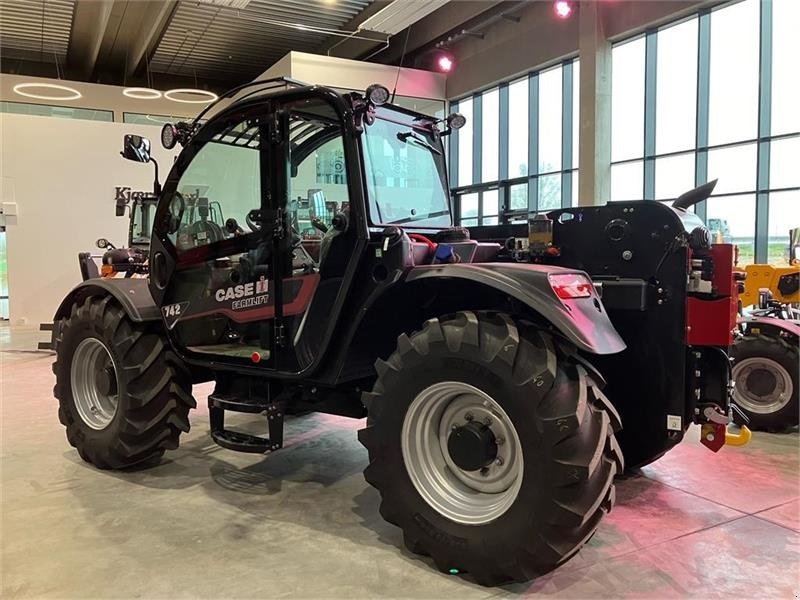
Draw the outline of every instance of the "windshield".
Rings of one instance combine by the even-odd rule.
[[[449,203],[449,193],[446,180],[443,148],[438,136],[413,116],[388,107],[379,107],[376,111],[376,121],[370,126],[366,126],[363,138],[365,168],[371,220],[376,224],[412,224],[419,227],[448,227],[452,225]]]

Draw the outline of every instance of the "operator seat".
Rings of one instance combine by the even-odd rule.
[[[100,277],[100,274],[97,265],[89,252],[78,253],[78,258],[80,270],[83,281]]]

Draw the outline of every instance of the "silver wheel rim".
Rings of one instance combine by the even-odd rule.
[[[429,505],[442,515],[458,523],[478,525],[493,521],[506,512],[516,499],[521,486],[523,474],[523,452],[515,427],[502,407],[484,392],[466,383],[448,381],[435,384],[420,392],[412,402],[404,419],[402,431],[402,453],[407,472],[416,489]],[[478,471],[465,471],[456,466],[448,451],[448,437],[454,428],[465,424],[470,420],[478,420],[490,428],[497,443],[497,458],[487,467]]]
[[[793,386],[791,375],[782,365],[771,359],[760,357],[751,357],[736,363],[733,369],[734,389],[734,397],[737,404],[750,412],[758,414],[769,414],[779,411],[789,403],[793,393]],[[760,395],[754,390],[748,387],[748,379],[754,370],[763,370],[768,372],[775,378],[775,385],[772,391],[766,395]]]
[[[70,371],[72,396],[77,411],[84,423],[92,429],[99,430],[106,428],[113,419],[116,413],[118,405],[118,380],[116,366],[108,349],[99,339],[90,337],[83,340],[79,343],[73,354]],[[103,390],[98,382],[98,378],[104,371],[108,374],[110,369],[115,381],[114,390]]]

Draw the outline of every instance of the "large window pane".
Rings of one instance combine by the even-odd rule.
[[[771,125],[772,133],[776,134],[800,131],[800,81],[798,59],[800,55],[800,36],[798,30],[800,23],[800,2],[796,0],[772,0],[773,20],[772,75],[772,114]]]
[[[572,191],[571,206],[575,207],[579,205],[579,191],[578,187],[579,181],[579,174],[578,170],[574,170],[572,174]]]
[[[458,102],[458,110],[466,119],[466,123],[462,128],[458,130],[458,173],[457,182],[458,186],[463,186],[473,184],[472,162],[473,158],[473,102],[471,97]]]
[[[528,175],[528,79],[525,78],[509,85],[509,115],[508,168],[508,177],[513,178]]]
[[[572,116],[573,138],[573,147],[572,168],[578,168],[579,164],[580,119],[579,109],[580,103],[580,63],[578,59],[573,62],[573,97]]]
[[[0,113],[9,113],[62,118],[92,120],[96,121],[113,122],[113,112],[106,110],[98,110],[82,108],[57,106],[6,101],[0,102]]]
[[[645,41],[643,37],[630,42],[614,46],[612,50],[612,161],[616,161],[643,156],[644,150],[644,87],[645,65]]]
[[[769,231],[768,246],[768,263],[782,265],[788,264],[789,229],[800,227],[800,191],[770,192],[769,199],[769,208],[768,227]]]
[[[558,67],[544,72],[539,75],[539,133],[538,140],[539,144],[538,169],[539,174],[560,170],[561,166],[562,136],[562,68]]]
[[[770,160],[770,189],[800,186],[800,137],[776,140],[771,143]],[[800,105],[795,109],[800,113]],[[796,208],[800,214],[800,205]]]
[[[754,191],[756,187],[756,169],[757,151],[756,144],[747,144],[747,145],[711,150],[708,154],[708,180],[719,179],[714,191],[715,194]]]
[[[499,90],[495,88],[482,94],[482,161],[481,178],[483,182],[498,180],[499,150]]]
[[[655,198],[659,200],[674,199],[694,187],[695,175],[695,154],[691,153],[660,158],[655,160]]]
[[[757,134],[758,111],[759,55],[759,0],[746,0],[712,12],[711,19],[709,134],[709,143],[712,145],[755,138]]]
[[[639,200],[643,199],[643,161],[636,161],[636,162],[620,164],[611,166],[611,200],[615,201],[632,200]]]
[[[656,106],[656,154],[692,149],[695,145],[697,58],[697,17],[689,21],[659,31],[658,36]]]
[[[739,251],[739,265],[745,265],[754,263],[755,199],[754,195],[746,195],[744,196],[720,197],[712,197],[707,202],[707,226],[712,236],[712,242],[720,239],[724,242],[737,244]]]
[[[784,265],[788,264],[789,256],[788,248],[789,240],[789,230],[800,226],[800,191],[785,191],[783,192],[774,192],[769,195],[769,210],[768,225],[769,229],[768,248],[768,264]]]
[[[538,210],[540,211],[561,208],[561,175],[559,174],[538,177]]]
[[[497,188],[492,190],[487,190],[482,192],[481,197],[481,212],[484,217],[491,216],[497,216],[499,213],[499,196]],[[489,224],[484,221],[484,224]]]
[[[465,219],[478,216],[478,193],[469,193],[460,196],[460,201],[461,215],[462,223]]]
[[[528,184],[526,183],[511,186],[509,190],[509,203],[510,205],[509,210],[527,210],[528,206]]]

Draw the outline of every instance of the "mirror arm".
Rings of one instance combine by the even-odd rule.
[[[155,177],[153,186],[155,195],[160,197],[161,191],[161,185],[159,179],[159,167],[157,162],[154,158],[150,157],[149,161],[153,163],[155,168]]]

